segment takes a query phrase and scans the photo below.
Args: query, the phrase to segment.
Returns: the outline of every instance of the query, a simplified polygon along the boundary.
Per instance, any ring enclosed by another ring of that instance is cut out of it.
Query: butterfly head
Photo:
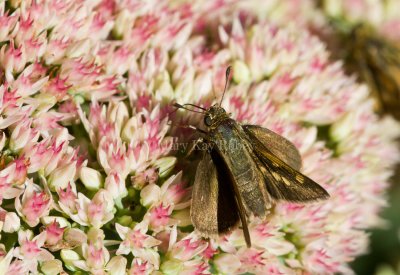
[[[227,114],[224,108],[223,108],[218,104],[214,104],[214,105],[207,109],[205,113],[204,119],[204,123],[207,127],[212,128],[214,128],[218,126],[221,122],[229,118],[228,112]]]

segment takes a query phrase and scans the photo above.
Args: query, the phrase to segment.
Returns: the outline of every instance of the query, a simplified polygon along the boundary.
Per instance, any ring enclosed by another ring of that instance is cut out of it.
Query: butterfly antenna
[[[226,70],[226,78],[225,85],[223,93],[219,106],[221,106],[222,102],[223,101],[226,90],[229,83],[230,78],[231,66],[227,66],[229,67]]]
[[[191,109],[190,109],[184,106],[190,106],[195,107],[204,111],[206,110],[205,108],[192,104],[184,104],[182,105],[178,103],[174,103],[173,106],[174,107],[177,109],[172,112],[176,112],[178,109],[182,109],[187,110],[192,112],[201,113],[205,113],[200,111],[199,111]]]

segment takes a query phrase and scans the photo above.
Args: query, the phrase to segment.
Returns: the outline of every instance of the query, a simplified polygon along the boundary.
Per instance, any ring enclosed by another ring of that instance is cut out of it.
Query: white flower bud
[[[54,192],[54,191],[67,188],[69,182],[73,181],[76,171],[76,163],[74,162],[60,167],[54,170],[50,175],[48,183],[49,185],[50,190]]]
[[[173,259],[173,260],[166,261],[162,263],[161,268],[162,274],[172,275],[173,274],[179,274],[180,272],[183,268],[183,262],[176,260]]]
[[[164,177],[168,175],[169,173],[174,167],[177,161],[176,157],[168,156],[170,157],[164,157],[156,160],[154,164],[155,167],[158,168],[160,177]]]
[[[4,223],[3,226],[3,231],[8,233],[12,233],[18,231],[20,227],[20,220],[17,214],[13,212],[8,212],[5,217]]]
[[[123,102],[119,102],[116,104],[112,104],[108,111],[108,120],[113,122],[116,126],[118,130],[119,134],[121,132],[122,128],[126,122],[129,118],[129,112],[127,107],[125,103]]]
[[[128,31],[130,31],[133,25],[134,18],[133,17],[127,10],[122,10],[124,11],[119,12],[116,18],[113,30],[113,34],[118,37],[122,37],[124,35],[122,34],[131,33]]]
[[[61,258],[68,269],[72,271],[77,271],[77,269],[73,263],[75,261],[81,260],[80,259],[80,257],[78,253],[72,250],[66,249],[62,249],[60,253]]]
[[[110,260],[106,266],[106,268],[109,273],[109,274],[122,275],[126,274],[126,270],[127,260],[125,257],[121,256],[115,256]]]
[[[45,275],[58,274],[63,271],[62,264],[62,263],[60,260],[56,259],[48,261],[44,261],[41,267],[41,270]]]
[[[251,76],[249,68],[247,66],[244,62],[236,60],[233,66],[233,78],[236,83],[247,83],[251,80]]]
[[[140,193],[141,198],[140,201],[143,206],[149,207],[155,203],[159,200],[161,193],[160,195],[161,190],[160,187],[153,183],[152,183],[150,184],[149,184],[142,189]]]
[[[333,124],[330,129],[330,134],[331,138],[335,141],[340,141],[344,139],[350,135],[352,131],[352,127],[354,124],[355,116],[356,115],[352,113],[348,113],[348,114],[338,121]]]
[[[103,185],[104,180],[100,172],[94,169],[87,167],[82,167],[80,171],[80,178],[82,182],[88,190],[95,191],[99,190]]]

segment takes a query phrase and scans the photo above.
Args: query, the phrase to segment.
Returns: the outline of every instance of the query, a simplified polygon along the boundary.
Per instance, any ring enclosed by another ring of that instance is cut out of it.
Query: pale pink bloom
[[[20,97],[15,89],[11,90],[8,83],[6,83],[0,86],[0,103],[1,101],[0,109],[2,113],[8,116],[10,116],[6,119],[2,119],[1,122],[2,129],[7,127],[15,122],[19,120],[25,116],[20,116],[22,115],[19,101]]]
[[[14,248],[12,248],[7,252],[5,249],[4,245],[2,244],[0,248],[0,272],[1,270],[4,274],[9,268],[10,264],[13,257],[13,252]]]
[[[156,269],[158,269],[160,260],[159,255],[155,247],[162,242],[147,234],[148,229],[147,223],[143,221],[140,223],[136,224],[134,228],[132,229],[123,226],[119,224],[116,224],[116,229],[121,239],[123,240],[118,249],[116,253],[119,255],[126,255],[132,253],[134,257],[139,258],[146,262],[150,263]]]
[[[105,68],[107,73],[112,74],[122,75],[127,72],[135,61],[135,56],[133,51],[124,44],[120,45],[120,43],[110,42],[112,43],[106,44],[104,48],[100,49],[99,55],[102,59],[103,63],[105,63]]]
[[[152,274],[152,273],[154,270],[154,266],[153,266],[147,261],[143,260],[140,258],[134,258],[131,264],[131,268],[128,270],[128,274],[131,275],[147,275]]]
[[[14,250],[14,256],[22,260],[24,265],[29,271],[34,273],[37,272],[37,265],[42,262],[47,261],[54,259],[54,257],[51,253],[46,250],[42,248],[46,239],[46,232],[43,232],[33,238],[33,232],[29,230],[25,231],[20,230],[18,234],[18,241],[20,246]]]
[[[255,248],[263,249],[273,255],[280,256],[288,254],[295,250],[295,246],[290,242],[285,239],[286,233],[280,232],[281,226],[280,228],[278,221],[276,224],[272,222],[262,222],[258,224],[253,224],[252,228],[250,228],[253,243]]]
[[[0,17],[0,39],[1,41],[5,41],[13,30],[17,22],[18,18],[17,12],[14,12],[12,15],[8,14],[8,12],[4,13],[4,7],[5,3],[2,4],[2,11]]]
[[[62,240],[65,228],[61,228],[58,222],[57,223],[55,219],[52,224],[47,225],[47,226],[45,230],[46,234],[46,240],[45,242],[47,246],[53,246],[59,242],[61,240]]]
[[[41,110],[41,111],[37,116],[34,121],[35,128],[39,131],[40,131],[41,135],[46,137],[52,135],[59,130],[61,130],[65,129],[64,127],[60,125],[60,124],[69,120],[73,118],[73,114],[65,113],[61,113],[53,111]],[[48,99],[52,100],[52,97]],[[51,107],[53,106],[49,106],[47,107]],[[52,102],[51,105],[53,105]]]
[[[27,60],[25,49],[22,45],[16,48],[13,41],[12,39],[10,45],[3,45],[0,51],[0,61],[5,72],[6,77],[7,81],[11,81],[15,78],[13,74],[21,72],[24,68],[26,64]]]
[[[51,37],[48,43],[46,51],[43,56],[46,63],[47,64],[51,64],[56,63],[61,61],[61,60],[64,56],[67,48],[71,42],[70,42],[68,38],[63,37],[55,38]]]
[[[89,271],[93,274],[104,274],[104,270],[106,263],[110,260],[110,256],[108,250],[103,246],[97,246],[93,244],[82,244],[82,255],[86,261],[77,261],[73,264],[83,270]]]
[[[126,188],[125,182],[122,177],[118,173],[114,172],[110,174],[109,174],[105,180],[104,187],[111,195],[114,199],[118,198],[122,198],[126,196],[128,192]]]
[[[102,138],[100,141],[98,151],[98,158],[104,169],[107,174],[115,173],[119,173],[123,179],[128,175],[129,171],[130,172],[127,153],[126,144],[120,141],[116,141],[114,142],[106,138]]]
[[[139,144],[133,145],[135,146],[130,145],[127,150],[128,164],[131,171],[135,171],[139,176],[141,172],[145,171],[145,169],[149,166],[150,162],[150,158],[151,158],[149,145],[145,142],[146,143]]]
[[[168,250],[166,254],[166,259],[161,266],[161,270],[165,273],[193,274],[210,274],[208,271],[208,265],[201,259],[195,257],[200,254],[208,247],[208,243],[196,237],[196,235],[192,233],[186,236],[182,240],[177,240],[178,234],[176,226],[174,226],[171,231],[169,238]]]
[[[89,36],[91,39],[98,40],[102,40],[106,39],[114,24],[113,20],[109,20],[112,18],[108,18],[105,14],[99,12],[95,12],[92,16],[92,23],[89,29]]]
[[[106,116],[108,120],[109,121],[115,124],[117,133],[120,133],[122,130],[122,128],[125,124],[129,118],[129,110],[126,104],[122,101],[117,101],[119,102],[112,102],[109,104],[109,108],[107,108],[107,112]]]
[[[100,189],[93,198],[92,200],[91,200],[81,193],[78,193],[78,198],[76,199],[75,206],[77,212],[73,213],[71,208],[65,207],[65,204],[59,204],[63,211],[69,215],[71,219],[80,224],[84,226],[90,225],[96,228],[99,228],[111,220],[114,216],[112,211],[114,206],[113,198],[106,190]]]
[[[66,99],[68,90],[73,86],[71,85],[66,85],[67,79],[60,78],[58,75],[57,77],[50,79],[46,84],[43,89],[43,92],[48,93],[52,95],[59,101]]]
[[[47,216],[52,208],[52,204],[53,202],[51,194],[41,189],[38,185],[34,184],[30,179],[25,182],[26,187],[21,199],[19,198],[15,199],[15,207],[19,214],[29,226],[33,227],[38,225],[40,218]]]
[[[46,50],[47,46],[47,34],[48,33],[44,32],[39,35],[38,36],[27,39],[25,37],[25,41],[22,43],[24,44],[27,58],[27,62],[34,62],[39,58],[41,58],[44,54]]]
[[[23,148],[23,152],[26,157],[30,160],[30,164],[28,168],[28,173],[32,173],[45,168],[46,168],[50,161],[50,166],[57,165],[58,157],[62,153],[62,149],[65,147],[66,143],[63,143],[57,146],[55,139],[51,139],[50,137],[43,140],[31,145],[33,146]],[[50,159],[52,160],[51,163]]]
[[[2,177],[5,184],[8,185],[13,184],[17,186],[21,185],[25,182],[27,175],[28,168],[30,164],[30,160],[23,157],[21,157],[16,159],[9,163],[7,167],[0,171],[0,177]]]
[[[84,60],[82,56],[81,58],[67,59],[63,63],[60,74],[60,78],[66,78],[69,85],[73,85],[77,88],[87,88],[91,86],[96,80],[100,74],[100,67],[95,64],[93,60]]]
[[[31,144],[36,142],[38,140],[40,133],[34,128],[32,128],[32,120],[30,119],[23,119],[16,124],[11,135],[9,142],[10,149],[17,152],[26,147],[32,146]]]
[[[45,85],[49,78],[48,76],[39,79],[34,75],[34,71],[36,68],[35,64],[31,64],[23,70],[23,72],[19,75],[17,79],[11,83],[11,88],[17,90],[19,95],[24,98],[32,95],[35,94]]]
[[[140,190],[146,185],[157,188],[155,184],[159,178],[159,174],[156,168],[149,168],[143,171],[137,171],[137,172],[134,177],[133,175],[131,178],[134,188]],[[155,194],[154,194],[154,195],[158,196]],[[146,205],[146,203],[143,204]]]
[[[16,33],[15,40],[18,44],[22,44],[27,40],[31,39],[38,34],[34,33],[36,32],[36,24],[35,26],[34,18],[32,17],[30,12],[26,12],[28,13],[21,13],[19,16],[19,20],[17,24],[16,29],[18,29],[18,32]]]
[[[180,202],[181,203],[183,198],[187,197],[189,190],[185,187],[185,183],[182,179],[182,172],[172,176],[168,180],[163,183],[161,187],[153,183],[146,186],[141,190],[141,203],[145,206],[150,207],[156,205],[161,202],[172,205],[176,208],[181,208]],[[183,202],[183,207],[188,205],[186,204],[187,200]]]
[[[62,189],[57,190],[58,192],[59,199],[58,203],[60,207],[64,212],[69,213],[76,214],[77,212],[77,208],[76,201],[78,197],[77,193],[76,192],[76,188],[74,184],[74,189],[71,184],[72,183],[68,183],[68,185],[64,190]]]
[[[174,219],[171,217],[173,209],[173,205],[168,205],[161,202],[160,202],[149,209],[144,217],[144,221],[146,221],[149,225],[150,229],[156,232],[158,232],[162,230],[164,230],[172,225],[175,225],[179,223],[179,221]]]
[[[178,240],[178,232],[176,226],[174,226],[171,232],[168,249],[167,256],[170,259],[174,259],[179,260],[184,262],[194,258],[196,256],[203,252],[208,246],[208,243],[202,240],[193,233],[186,236],[180,240]]]
[[[254,248],[247,248],[243,247],[237,252],[240,262],[240,269],[239,273],[246,272],[250,272],[256,274],[295,274],[295,272],[288,269],[285,265],[281,263],[280,259],[277,257],[272,257],[268,259],[267,256],[268,254],[263,250],[258,250]]]
[[[13,260],[9,267],[7,271],[11,274],[23,275],[28,273],[29,271],[29,266],[25,264],[25,262],[21,260],[16,259],[14,260]]]
[[[7,177],[5,176],[0,176],[0,203],[1,203],[3,199],[12,199],[17,197],[25,191],[21,188],[22,187],[16,188],[12,187],[12,183],[8,181]]]
[[[151,112],[144,110],[133,117],[127,122],[121,134],[122,138],[126,139],[131,141],[131,145],[135,146],[143,146],[143,143],[147,145],[149,149],[149,153],[152,159],[154,160],[168,153],[172,146],[172,137],[164,137],[169,129],[169,126],[167,122],[167,118],[163,118],[159,106],[156,106]]]
[[[82,243],[87,243],[88,236],[82,230],[75,228],[70,228],[68,223],[65,223],[66,221],[59,217],[51,217],[49,216],[41,221],[48,223],[45,229],[46,233],[46,238],[45,247],[49,249],[52,252],[58,251],[62,249],[72,249],[82,245]]]
[[[241,268],[241,263],[239,257],[233,254],[225,253],[221,253],[215,257],[214,261],[213,261],[215,265],[217,270],[222,273],[234,273],[232,274],[238,273],[240,266]]]
[[[104,234],[102,230],[92,228],[88,233],[88,243],[83,243],[81,247],[81,255],[83,258],[83,260],[76,260],[71,263],[75,266],[79,268],[92,274],[100,275],[101,274],[125,274],[127,261],[122,256],[116,256],[110,259],[110,254],[108,250],[104,244]],[[109,273],[105,272],[108,271]]]

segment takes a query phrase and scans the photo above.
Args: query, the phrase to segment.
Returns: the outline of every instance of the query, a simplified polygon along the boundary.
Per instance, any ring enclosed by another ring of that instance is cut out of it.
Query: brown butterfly
[[[301,167],[301,157],[295,146],[285,138],[265,128],[254,125],[241,125],[229,116],[220,103],[214,105],[207,109],[191,104],[182,105],[175,103],[175,107],[197,112],[204,114],[204,123],[208,130],[197,129],[202,136],[195,143],[198,148],[203,148],[202,157],[197,168],[193,187],[191,207],[191,219],[194,226],[204,237],[214,237],[232,231],[241,220],[245,240],[248,247],[252,246],[248,226],[248,217],[252,215],[263,218],[267,215],[274,202],[281,200],[301,203],[329,198],[327,191],[311,179],[298,171]],[[226,72],[225,93],[230,73],[230,66]],[[197,107],[199,111],[187,108],[186,106]]]
[[[362,80],[366,81],[377,101],[378,111],[391,114],[398,119],[400,119],[400,47],[393,42],[379,36],[373,28],[362,24],[353,28],[347,41],[347,49],[348,53],[346,63],[350,70],[358,73]]]

